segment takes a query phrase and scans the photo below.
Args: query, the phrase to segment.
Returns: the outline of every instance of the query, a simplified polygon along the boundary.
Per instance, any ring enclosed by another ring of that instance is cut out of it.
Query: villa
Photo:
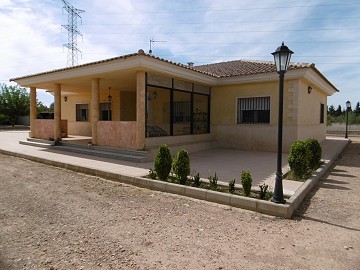
[[[175,63],[146,53],[140,50],[136,53],[95,62],[11,79],[21,86],[30,88],[31,107],[30,114],[30,137],[46,139],[52,138],[57,139],[71,135],[91,137],[92,145],[104,146],[132,150],[151,150],[164,143],[178,147],[185,147],[189,152],[209,149],[213,147],[261,151],[277,151],[277,128],[279,84],[274,62],[241,60],[197,66]],[[285,77],[284,89],[283,150],[288,151],[292,142],[313,137],[320,141],[325,140],[326,132],[327,97],[339,91],[313,64],[299,63],[291,63]],[[45,89],[54,95],[54,119],[37,119],[36,104],[36,89]]]

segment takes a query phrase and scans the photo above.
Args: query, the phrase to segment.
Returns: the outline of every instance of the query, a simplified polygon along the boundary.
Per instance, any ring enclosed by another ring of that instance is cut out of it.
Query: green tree
[[[54,102],[52,102],[49,107],[49,112],[54,112]]]
[[[0,84],[0,112],[11,125],[14,126],[16,121],[17,117],[20,116],[28,115],[30,110],[30,98],[29,94],[25,88],[21,88],[18,86],[8,86],[5,84]]]
[[[184,149],[180,149],[182,150],[179,150],[176,156],[173,161],[173,168],[177,178],[178,178],[179,182],[184,185],[186,184],[187,178],[190,173],[190,160],[188,152]]]
[[[40,101],[38,101],[37,104],[37,111],[38,113],[45,112],[49,112],[49,108],[44,104]]]
[[[165,144],[164,144],[160,146],[158,153],[154,161],[154,168],[159,179],[163,181],[166,181],[168,177],[172,167],[172,159],[169,147]]]
[[[341,116],[343,112],[342,111],[341,105],[338,105],[338,107],[335,112],[335,115],[333,116],[339,117],[337,116]]]
[[[354,110],[355,115],[358,116],[360,115],[360,102],[357,102],[356,106]]]
[[[333,116],[335,116],[335,107],[332,105],[328,107],[328,115]]]

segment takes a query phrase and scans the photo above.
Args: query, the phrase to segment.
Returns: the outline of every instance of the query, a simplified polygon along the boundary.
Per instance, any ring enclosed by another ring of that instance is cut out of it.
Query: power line
[[[219,12],[236,11],[247,10],[245,11],[254,10],[258,10],[281,9],[301,8],[318,7],[339,7],[343,6],[346,7],[355,6],[359,6],[360,4],[360,3],[340,3],[338,4],[323,4],[305,5],[283,6],[260,7],[242,8],[235,8],[231,7],[224,9],[201,9],[195,10],[197,9],[187,10],[171,10],[149,11],[143,10],[131,11],[117,12],[95,13],[89,13],[92,14],[100,15],[103,14],[150,14],[173,13],[190,13],[213,12]]]
[[[77,44],[77,36],[82,34],[78,31],[77,24],[77,19],[81,18],[80,14],[86,11],[78,9],[71,5],[68,1],[64,0],[61,1],[65,4],[63,8],[67,11],[68,15],[68,25],[62,25],[68,32],[68,43],[63,45],[63,46],[68,48],[67,66],[73,66],[77,64],[78,64],[78,52],[82,52],[78,49]]]
[[[157,34],[224,34],[245,33],[249,33],[256,32],[261,33],[282,32],[308,32],[329,31],[343,31],[360,30],[360,28],[325,28],[321,29],[290,29],[268,30],[243,30],[221,31],[182,31],[176,32],[178,31],[164,32],[157,32]],[[131,32],[125,33],[121,32],[117,33],[113,32],[114,33],[106,33],[86,32],[90,34],[105,35],[142,35],[149,34],[149,32]]]
[[[199,22],[175,22],[153,23],[105,23],[87,24],[82,24],[87,26],[96,25],[104,25],[108,26],[113,25],[125,25],[123,26],[129,25],[140,26],[144,25],[148,26],[165,25],[199,25],[220,24],[233,24],[254,23],[264,23],[273,22],[294,21],[313,21],[334,20],[341,20],[356,19],[360,19],[360,17],[335,17],[331,18],[314,18],[292,19],[285,19],[263,20],[257,20],[235,21],[221,21]]]

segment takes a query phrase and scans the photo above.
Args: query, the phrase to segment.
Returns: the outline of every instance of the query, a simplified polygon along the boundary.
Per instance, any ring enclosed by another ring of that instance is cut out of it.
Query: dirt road
[[[349,146],[326,177],[305,201],[293,220],[275,218],[248,211],[139,188],[109,181],[0,154],[0,269],[338,269],[360,269],[360,140]]]

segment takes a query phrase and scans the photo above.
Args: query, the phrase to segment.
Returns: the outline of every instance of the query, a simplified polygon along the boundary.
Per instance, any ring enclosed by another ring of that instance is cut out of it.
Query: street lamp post
[[[283,187],[282,182],[283,178],[282,169],[282,146],[283,124],[283,97],[284,79],[286,71],[287,71],[291,56],[294,53],[286,46],[285,46],[283,41],[281,46],[277,48],[275,52],[271,53],[273,54],[277,72],[279,75],[279,101],[278,124],[278,138],[277,161],[277,168],[276,172],[275,185],[273,195],[271,201],[275,203],[280,203],[284,204],[285,202],[283,195]]]
[[[348,101],[346,103],[346,127],[345,138],[348,138],[348,114],[351,107],[351,103],[352,102]]]

